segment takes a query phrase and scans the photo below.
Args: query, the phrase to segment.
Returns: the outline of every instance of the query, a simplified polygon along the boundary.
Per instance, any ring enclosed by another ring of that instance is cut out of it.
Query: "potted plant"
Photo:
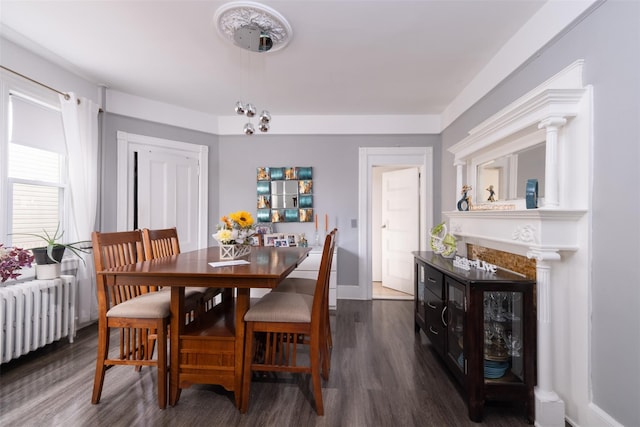
[[[87,240],[70,243],[60,243],[64,232],[60,231],[59,224],[56,229],[55,233],[51,234],[47,231],[43,229],[42,234],[28,233],[19,233],[19,234],[38,238],[44,241],[45,245],[41,247],[32,248],[31,250],[34,256],[36,265],[36,277],[39,279],[49,279],[59,277],[60,273],[60,263],[64,254],[67,249],[79,258],[84,263],[81,253],[88,253],[89,248],[81,247],[82,244],[91,243],[91,241]]]

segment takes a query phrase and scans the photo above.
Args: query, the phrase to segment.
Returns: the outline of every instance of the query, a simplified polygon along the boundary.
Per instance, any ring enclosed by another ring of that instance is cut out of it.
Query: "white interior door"
[[[420,201],[419,192],[419,175],[418,168],[411,168],[395,171],[387,172],[382,175],[382,232],[381,236],[382,248],[382,285],[408,294],[413,295],[414,291],[413,277],[414,269],[413,256],[410,252],[419,250],[419,205]]]
[[[197,157],[183,151],[145,147],[137,152],[137,202],[138,228],[148,228],[153,229],[177,227],[182,252],[198,249],[198,224],[199,190],[198,185],[199,161]]]

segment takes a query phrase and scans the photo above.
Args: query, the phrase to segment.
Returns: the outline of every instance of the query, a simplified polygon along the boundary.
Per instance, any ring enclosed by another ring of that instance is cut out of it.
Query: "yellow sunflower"
[[[244,228],[248,228],[253,225],[254,221],[250,213],[246,211],[238,211],[229,215],[230,219],[236,223],[239,227]]]

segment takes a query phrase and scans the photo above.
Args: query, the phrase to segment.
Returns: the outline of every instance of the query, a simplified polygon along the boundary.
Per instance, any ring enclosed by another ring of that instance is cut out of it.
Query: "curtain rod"
[[[62,92],[45,84],[33,79],[18,72],[2,65],[0,65],[0,68],[19,76],[29,81],[39,85],[63,96],[67,100],[71,99],[69,93]],[[99,112],[103,112],[102,108],[99,108]],[[77,99],[77,103],[80,104],[80,99]]]

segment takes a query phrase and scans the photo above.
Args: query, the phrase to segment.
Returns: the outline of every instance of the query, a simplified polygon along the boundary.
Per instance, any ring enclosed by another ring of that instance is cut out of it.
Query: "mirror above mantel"
[[[577,62],[472,129],[467,137],[447,150],[455,155],[454,164],[456,168],[456,190],[460,191],[465,186],[471,186],[471,203],[487,209],[505,207],[524,210],[524,189],[528,180],[535,179],[538,183],[539,207],[551,209],[580,207],[583,203],[573,197],[567,184],[571,180],[570,173],[566,168],[572,163],[573,148],[584,135],[575,134],[585,128],[572,124],[584,107],[587,90],[582,85],[582,60]],[[495,201],[489,201],[491,187]]]
[[[526,183],[528,179],[537,179],[539,186],[538,198],[544,198],[545,171],[545,155],[546,145],[543,132],[539,132],[534,138],[529,138],[529,143],[534,145],[518,146],[512,144],[505,148],[508,152],[504,155],[500,150],[483,156],[479,156],[472,161],[472,167],[476,172],[476,191],[471,194],[475,205],[492,202],[500,203],[501,202],[510,203],[516,200],[524,200],[525,196]]]

